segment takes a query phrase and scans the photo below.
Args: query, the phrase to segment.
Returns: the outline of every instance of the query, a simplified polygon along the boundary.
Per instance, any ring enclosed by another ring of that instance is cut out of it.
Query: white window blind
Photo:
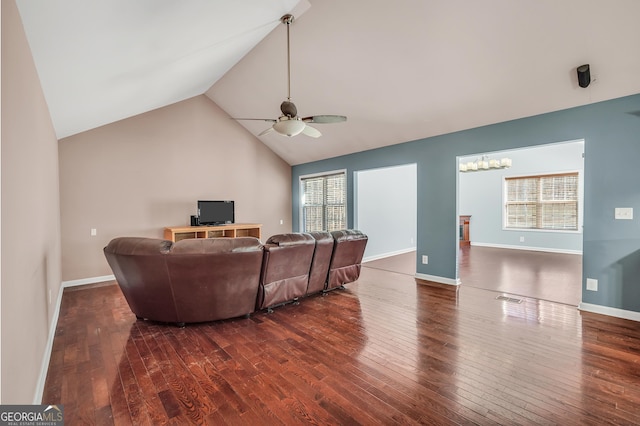
[[[310,177],[301,179],[303,200],[302,206],[303,212],[303,232],[324,231],[330,231],[346,229],[346,174],[342,172],[340,173]]]
[[[578,230],[578,173],[561,174],[521,177],[505,178],[506,203],[505,208],[505,227],[510,228],[519,228],[557,230]]]

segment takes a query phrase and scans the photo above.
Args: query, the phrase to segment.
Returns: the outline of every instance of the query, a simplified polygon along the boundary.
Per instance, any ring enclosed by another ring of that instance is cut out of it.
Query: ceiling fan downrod
[[[290,26],[294,20],[294,16],[290,14],[287,14],[281,17],[281,22],[286,25],[287,31],[287,70],[288,92],[287,98],[290,102],[291,98],[291,72],[290,49]]]

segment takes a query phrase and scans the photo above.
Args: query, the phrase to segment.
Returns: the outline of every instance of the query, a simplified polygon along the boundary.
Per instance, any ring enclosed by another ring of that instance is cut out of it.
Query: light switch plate
[[[595,279],[587,278],[586,281],[586,290],[595,291],[599,290],[598,289],[598,281]]]
[[[630,220],[634,219],[633,218],[633,208],[615,208],[615,219]]]

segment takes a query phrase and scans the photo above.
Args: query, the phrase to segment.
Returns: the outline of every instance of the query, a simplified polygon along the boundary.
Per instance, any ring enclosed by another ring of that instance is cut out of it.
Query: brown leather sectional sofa
[[[136,237],[123,237],[112,240],[104,249],[105,256],[132,311],[137,318],[179,324],[212,321],[248,315],[257,310],[268,309],[317,293],[329,291],[358,279],[367,238],[362,232],[353,230],[329,232],[277,234],[271,237],[263,244],[254,237],[199,239],[186,239],[175,243],[165,240]]]

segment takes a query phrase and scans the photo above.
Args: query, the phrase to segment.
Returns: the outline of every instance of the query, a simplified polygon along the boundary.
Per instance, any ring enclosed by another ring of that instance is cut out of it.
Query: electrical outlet
[[[586,290],[594,291],[598,291],[598,281],[595,279],[587,278],[586,281]]]
[[[524,242],[525,241],[525,237],[524,236],[520,236],[519,240],[520,242]]]
[[[414,244],[414,238],[411,238],[410,241],[411,244]]]
[[[97,229],[95,228],[91,228],[90,235],[92,236],[96,236],[97,234]]]
[[[633,220],[633,208],[615,208],[614,215],[615,219],[629,220]]]
[[[280,225],[283,225],[284,224],[284,220],[282,219],[280,219]]]
[[[428,264],[428,256],[426,255],[422,255],[422,264]]]

